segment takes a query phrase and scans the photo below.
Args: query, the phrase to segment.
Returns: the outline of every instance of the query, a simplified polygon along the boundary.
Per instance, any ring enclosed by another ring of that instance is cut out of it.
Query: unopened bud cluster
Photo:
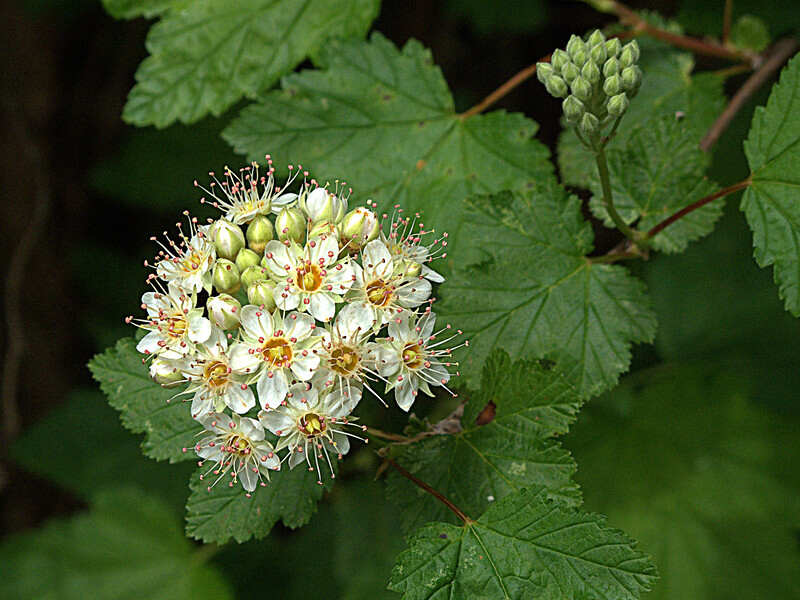
[[[191,414],[206,430],[194,448],[202,461],[211,461],[209,489],[225,478],[229,486],[240,482],[248,494],[269,480],[269,470],[304,463],[320,477],[323,469],[333,474],[332,460],[348,453],[351,439],[364,440],[352,413],[367,391],[385,405],[382,395],[392,392],[398,405],[407,412],[420,392],[431,395],[434,385],[450,391],[452,339],[461,334],[448,326],[436,330],[431,285],[444,279],[428,265],[436,258],[446,257],[447,233],[437,237],[420,222],[418,214],[408,218],[397,205],[392,216],[376,214],[374,203],[350,209],[350,190],[342,183],[320,187],[299,165],[283,188],[276,186],[270,156],[266,173],[261,175],[256,163],[235,172],[226,168],[222,182],[211,173],[211,182],[202,201],[221,209],[223,215],[202,225],[189,216],[187,232],[179,223],[178,239],[165,238],[154,260],[144,262],[155,270],[147,279],[151,289],[140,300],[146,317],[125,319],[148,332],[137,344],[154,380],[191,402]],[[287,191],[301,172],[304,178],[295,192]]]
[[[589,139],[596,138],[607,124],[621,117],[626,112],[630,101],[638,92],[642,79],[641,69],[637,65],[640,53],[636,39],[624,45],[616,38],[606,39],[601,31],[595,30],[584,40],[578,36],[572,35],[564,50],[558,48],[552,53],[550,63],[537,63],[537,76],[552,96],[563,99],[562,108],[565,119]]]

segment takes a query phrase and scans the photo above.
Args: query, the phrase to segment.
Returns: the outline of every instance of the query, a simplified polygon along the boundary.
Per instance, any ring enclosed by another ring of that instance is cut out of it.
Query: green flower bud
[[[150,363],[149,372],[152,379],[157,383],[166,387],[173,387],[186,381],[185,378],[175,362],[155,356]]]
[[[579,76],[580,71],[576,65],[570,62],[568,63],[562,68],[561,73],[562,78],[568,83],[571,83],[575,78]]]
[[[348,244],[348,249],[352,252],[357,251],[369,242],[377,238],[380,230],[380,224],[377,215],[372,211],[362,207],[358,207],[346,215],[341,224],[341,235],[342,245]]]
[[[600,44],[593,47],[590,51],[590,58],[593,63],[598,66],[603,65],[607,58],[607,52],[604,44]]]
[[[590,136],[596,132],[599,128],[600,124],[598,118],[594,115],[590,113],[586,112],[581,119],[579,126],[583,133]]]
[[[247,230],[247,240],[249,248],[258,254],[262,254],[267,243],[274,238],[274,229],[271,221],[265,215],[257,215],[249,224]]]
[[[245,237],[240,227],[224,219],[220,219],[212,225],[213,235],[213,239],[216,250],[217,256],[226,259],[233,260],[241,249],[245,246]]]
[[[555,74],[553,66],[549,63],[542,62],[538,62],[536,66],[536,72],[538,80],[543,84],[546,84],[548,79]]]
[[[603,74],[605,77],[609,77],[613,75],[618,74],[620,70],[620,65],[618,59],[614,58],[610,58],[604,63],[603,70]]]
[[[608,57],[618,57],[621,50],[621,43],[619,38],[612,38],[606,41],[605,46],[607,53]]]
[[[633,40],[621,48],[619,60],[622,66],[627,67],[633,65],[638,62],[640,52],[638,44],[636,40]]]
[[[278,237],[282,242],[290,239],[298,243],[302,242],[306,232],[306,219],[303,213],[296,207],[290,208],[283,208],[276,218],[275,227]]]
[[[320,237],[324,235],[327,236],[335,236],[338,240],[339,234],[339,228],[335,223],[328,221],[322,221],[314,224],[308,233],[308,238]]]
[[[619,117],[623,115],[629,106],[629,101],[625,93],[620,93],[609,98],[606,107],[609,114],[614,117]]]
[[[591,98],[593,90],[591,83],[579,75],[571,84],[570,87],[572,95],[583,102],[587,101]]]
[[[581,71],[581,77],[589,82],[593,86],[599,82],[601,77],[601,73],[597,65],[593,61],[588,61],[583,67]]]
[[[330,221],[337,223],[342,219],[347,209],[347,200],[330,193],[326,188],[318,187],[300,196],[299,206],[313,223],[321,221]]]
[[[275,310],[276,306],[273,294],[274,283],[266,280],[261,280],[254,283],[247,288],[247,295],[249,303],[259,306],[263,306],[267,311],[271,312]]]
[[[237,255],[235,261],[237,268],[242,272],[250,266],[258,265],[261,260],[261,256],[251,249],[243,248]]]
[[[591,33],[586,42],[588,46],[592,47],[605,44],[606,39],[603,33],[598,29],[597,29]]]
[[[242,284],[246,289],[248,288],[257,281],[268,279],[269,275],[268,270],[264,267],[260,265],[248,267],[242,274],[240,278]]]
[[[642,77],[642,73],[638,66],[634,65],[623,69],[620,75],[623,88],[627,91],[631,91],[638,90],[641,84]]]
[[[571,60],[573,64],[574,64],[578,67],[582,67],[586,62],[588,58],[587,50],[578,50],[571,56]]]
[[[221,293],[234,294],[240,289],[240,274],[239,270],[234,263],[227,259],[218,259],[215,264],[212,277],[212,282],[215,288]]]
[[[570,95],[563,101],[562,106],[563,113],[567,121],[571,123],[576,123],[581,118],[585,111],[583,103],[572,95]]]
[[[227,294],[221,294],[217,296],[209,298],[206,305],[208,310],[209,317],[216,326],[224,330],[239,328],[241,304],[236,298]]]
[[[570,62],[568,54],[564,50],[560,49],[553,50],[551,57],[551,64],[555,72],[560,72],[563,67]]]
[[[622,89],[622,83],[619,75],[614,74],[606,78],[603,84],[603,90],[606,95],[610,97],[620,93]]]
[[[576,53],[580,51],[581,52],[585,52],[585,44],[579,36],[572,34],[566,46],[566,51],[570,58],[574,59]]]
[[[545,85],[548,93],[557,98],[564,98],[569,92],[567,84],[562,78],[556,75],[552,75],[547,81]]]

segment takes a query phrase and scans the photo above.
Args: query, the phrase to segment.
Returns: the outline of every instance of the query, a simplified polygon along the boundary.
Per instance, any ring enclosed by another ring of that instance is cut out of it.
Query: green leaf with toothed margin
[[[442,598],[563,600],[569,598],[600,600],[634,600],[650,589],[656,578],[656,570],[650,558],[635,548],[636,543],[620,531],[606,527],[604,517],[567,508],[546,499],[546,493],[536,488],[516,493],[492,506],[477,520],[458,526],[442,523],[430,523],[410,536],[407,549],[398,556],[388,587],[403,594],[403,600],[425,600]]]
[[[507,353],[496,349],[489,357],[484,368],[480,390],[470,396],[463,411],[461,432],[450,435],[435,435],[404,447],[396,460],[406,469],[442,493],[469,514],[480,514],[493,502],[526,487],[542,485],[550,494],[569,503],[578,503],[581,495],[571,478],[576,469],[573,459],[553,438],[566,432],[581,404],[578,393],[552,364],[538,361],[511,361]],[[412,530],[429,521],[451,521],[455,517],[438,501],[392,471],[388,477],[387,496],[401,508],[403,529]],[[479,415],[491,402],[495,412],[493,417]]]
[[[569,195],[559,184],[549,183],[524,191],[472,198],[468,202],[470,217],[461,234],[483,253],[483,261],[459,270],[441,286],[441,302],[437,312],[443,318],[462,325],[471,346],[458,352],[461,373],[469,385],[476,386],[480,367],[496,347],[506,349],[513,359],[549,357],[556,360],[582,396],[588,397],[613,386],[630,364],[632,342],[652,342],[657,323],[642,282],[631,276],[623,266],[593,263],[585,257],[592,250],[593,234],[590,225],[582,219],[579,199]]]
[[[183,449],[190,448],[195,444],[195,435],[203,428],[191,416],[189,409],[180,399],[172,400],[177,390],[164,388],[152,381],[139,353],[135,349],[136,343],[133,338],[122,338],[116,345],[97,355],[89,363],[89,368],[113,407],[120,411],[123,425],[135,433],[145,433],[145,438],[142,444],[143,453],[151,458],[173,462],[194,459],[194,454]]]
[[[797,117],[800,106],[800,56],[795,56],[783,70],[778,84],[772,89],[766,107],[757,107],[744,147],[751,173],[752,184],[745,191],[741,205],[753,233],[754,255],[759,267],[774,266],[774,278],[779,287],[779,295],[784,300],[786,309],[795,316],[800,316],[800,122]]]

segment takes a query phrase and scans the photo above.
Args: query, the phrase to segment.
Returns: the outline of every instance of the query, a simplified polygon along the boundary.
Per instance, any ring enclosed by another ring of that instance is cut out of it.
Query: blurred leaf
[[[760,267],[774,265],[774,277],[779,286],[779,295],[785,302],[786,309],[795,316],[800,316],[800,122],[795,118],[800,106],[800,57],[795,56],[784,69],[779,82],[773,88],[766,106],[756,109],[751,128],[744,145],[750,168],[752,184],[745,190],[741,205],[754,236],[755,258]]]
[[[102,3],[107,12],[113,17],[117,19],[130,19],[140,17],[152,18],[165,12],[174,6],[178,7],[187,4],[187,0],[102,0]]]
[[[340,42],[328,44],[316,61],[322,70],[306,71],[283,78],[283,91],[266,94],[259,103],[246,107],[223,134],[236,150],[254,158],[270,153],[293,163],[301,162],[319,181],[345,179],[360,198],[373,198],[386,208],[399,202],[408,212],[423,210],[425,225],[458,233],[465,213],[460,200],[473,193],[494,192],[519,186],[523,181],[549,179],[552,169],[546,148],[533,138],[538,126],[521,115],[498,112],[464,118],[454,112],[452,96],[429,51],[412,39],[400,51],[381,34],[374,34],[369,42]],[[464,260],[473,247],[461,234],[451,236],[448,254]]]
[[[171,400],[177,390],[164,388],[152,381],[147,368],[142,361],[143,356],[136,351],[133,338],[119,339],[115,346],[96,356],[89,362],[89,368],[113,407],[120,411],[123,425],[135,433],[145,433],[142,451],[151,458],[173,462],[196,459],[194,452],[185,452],[184,448],[193,448],[196,434],[203,429],[191,416],[187,406],[179,399]]]
[[[569,195],[559,185],[536,185],[527,191],[480,197],[469,200],[470,220],[461,229],[461,235],[484,252],[485,262],[458,271],[442,287],[442,303],[438,312],[445,318],[460,324],[471,342],[459,365],[468,384],[476,383],[479,369],[495,347],[503,348],[515,359],[548,356],[562,363],[568,378],[583,396],[587,397],[613,386],[630,364],[631,343],[652,341],[657,326],[643,284],[621,266],[591,263],[585,256],[592,250],[593,236],[591,227],[582,219],[579,199]]]
[[[150,30],[146,43],[150,56],[143,61],[136,73],[137,83],[130,93],[122,117],[131,124],[164,127],[178,120],[184,123],[193,123],[209,113],[218,116],[243,96],[253,97],[270,88],[281,75],[288,72],[336,36],[362,36],[369,28],[379,9],[379,0],[243,0],[233,3],[223,0],[196,0],[179,11],[170,12]]]
[[[636,229],[645,232],[675,212],[718,190],[718,186],[703,176],[711,158],[698,147],[694,131],[683,121],[670,116],[648,121],[631,132],[623,149],[618,143],[607,152],[615,206],[626,223],[636,222]],[[711,232],[722,211],[721,203],[713,202],[689,214],[658,234],[653,240],[653,248],[664,252],[677,253],[685,250],[689,242],[704,236]],[[593,195],[590,204],[593,214],[612,229],[615,225],[606,210],[599,179],[593,179],[590,184]]]
[[[495,32],[531,33],[545,24],[547,16],[547,4],[541,0],[506,0],[501,10],[495,4],[481,0],[448,0],[446,4],[448,11],[455,15],[466,18],[469,24],[482,34],[489,34]]]
[[[133,489],[116,489],[97,494],[90,511],[71,518],[51,521],[39,530],[9,537],[0,546],[0,573],[3,577],[4,596],[8,598],[35,598],[41,600],[117,600],[146,598],[156,600],[222,600],[233,597],[227,583],[216,569],[202,563],[202,550],[198,550],[183,535],[179,523],[170,510],[144,491]]]
[[[639,598],[642,592],[650,589],[656,578],[656,571],[649,557],[635,549],[636,543],[619,531],[606,527],[604,517],[565,508],[546,500],[546,493],[535,489],[516,493],[492,506],[476,521],[470,521],[461,527],[444,523],[431,523],[415,532],[408,540],[409,548],[398,556],[390,582],[390,589],[403,593],[403,600],[422,600],[432,598],[536,598],[542,600],[561,600],[568,598],[603,600],[629,600]]]
[[[571,479],[576,467],[572,459],[552,438],[567,431],[581,403],[579,395],[557,370],[533,361],[512,362],[505,352],[496,350],[489,357],[484,367],[480,391],[470,395],[462,420],[462,431],[452,435],[435,435],[405,447],[397,459],[403,467],[442,493],[469,514],[480,514],[494,501],[527,487],[545,487],[551,497],[558,497],[570,503],[579,503],[579,492]],[[387,496],[402,509],[402,529],[411,531],[429,521],[452,521],[455,517],[443,504],[393,471],[388,478]],[[491,401],[497,410],[491,422],[479,426],[476,420],[481,411]]]
[[[159,496],[181,513],[188,493],[185,481],[193,469],[191,464],[171,466],[157,463],[142,456],[137,440],[122,429],[117,412],[111,408],[99,392],[92,390],[79,390],[71,393],[65,402],[51,410],[47,416],[28,428],[12,447],[12,458],[26,469],[48,479],[85,498],[89,498],[101,490],[124,483],[137,485]]]
[[[800,28],[800,13],[797,9],[796,0],[771,0],[767,2],[760,0],[736,0],[733,4],[733,18],[748,14],[754,15],[766,22],[773,35],[780,35]],[[724,2],[698,2],[694,0],[683,0],[676,18],[689,32],[701,35],[712,35],[721,36],[723,19]]]
[[[737,19],[730,32],[730,40],[736,47],[757,52],[763,51],[770,43],[770,35],[766,23],[761,19],[752,15],[743,15]]]
[[[710,600],[737,598],[799,598],[800,592],[796,578],[800,562],[793,530],[800,524],[800,499],[797,476],[786,477],[800,458],[796,421],[785,436],[768,416],[752,407],[747,400],[751,383],[744,369],[721,368],[707,361],[694,367],[669,366],[637,372],[614,391],[586,407],[568,440],[580,466],[577,477],[582,486],[588,509],[606,512],[610,520],[635,536],[658,563],[662,579],[652,595],[653,599]]]

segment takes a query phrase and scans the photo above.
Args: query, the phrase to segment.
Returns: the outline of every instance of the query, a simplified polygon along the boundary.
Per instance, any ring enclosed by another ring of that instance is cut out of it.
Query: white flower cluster
[[[239,481],[248,493],[269,480],[269,471],[279,469],[285,459],[291,468],[303,462],[321,478],[321,462],[334,474],[330,456],[340,458],[349,451],[350,438],[365,439],[351,431],[365,429],[352,414],[366,390],[386,406],[380,394],[393,391],[397,404],[407,412],[420,392],[432,396],[431,386],[449,387],[452,348],[447,344],[460,334],[447,327],[435,332],[436,315],[431,311],[432,284],[444,279],[428,266],[433,259],[446,256],[447,234],[437,237],[396,206],[394,217],[376,215],[368,206],[347,211],[350,191],[337,181],[334,189],[319,185],[298,167],[283,188],[276,186],[271,158],[267,155],[267,172],[261,176],[256,162],[236,172],[226,168],[222,182],[214,176],[203,200],[225,212],[222,218],[200,225],[190,217],[188,233],[179,225],[178,239],[160,242],[148,281],[152,289],[141,297],[146,318],[126,320],[147,331],[136,348],[146,356],[153,379],[164,386],[189,385],[175,395],[191,400],[191,413],[207,433],[194,447],[200,458],[212,462],[210,488],[227,476],[229,486]],[[304,178],[296,193],[285,191],[301,171]],[[268,441],[266,430],[278,437],[274,445]]]

